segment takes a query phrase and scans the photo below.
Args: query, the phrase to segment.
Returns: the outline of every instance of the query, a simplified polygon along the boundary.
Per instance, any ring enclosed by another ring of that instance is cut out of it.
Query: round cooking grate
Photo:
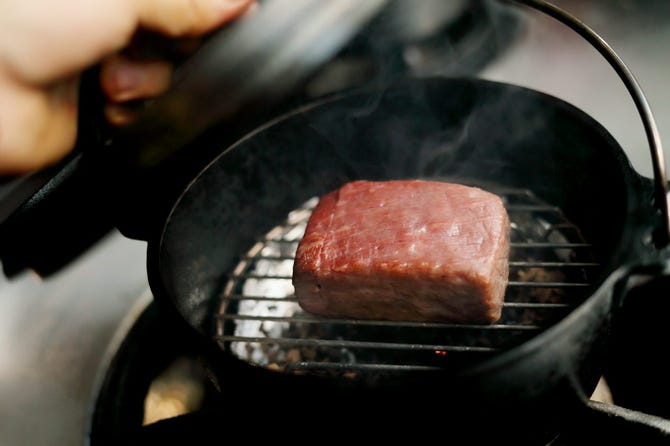
[[[305,313],[298,306],[291,280],[295,252],[318,198],[313,198],[289,214],[284,222],[263,236],[240,260],[224,289],[215,338],[224,350],[251,364],[290,373],[325,373],[351,377],[378,372],[389,373],[428,370],[472,363],[519,344],[554,324],[585,299],[591,291],[591,279],[597,272],[598,264],[594,262],[591,247],[582,237],[578,228],[567,219],[559,208],[540,201],[530,190],[484,187],[503,198],[511,223],[510,275],[501,319],[492,325],[323,318]]]

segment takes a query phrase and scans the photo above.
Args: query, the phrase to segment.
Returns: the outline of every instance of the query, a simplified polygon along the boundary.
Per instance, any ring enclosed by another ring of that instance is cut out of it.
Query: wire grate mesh
[[[583,239],[578,228],[568,221],[560,209],[543,202],[525,189],[488,188],[502,197],[511,220],[510,275],[501,319],[493,325],[324,318],[304,313],[297,304],[292,283],[292,271],[295,252],[318,198],[314,198],[289,214],[284,222],[266,234],[244,255],[229,278],[222,296],[215,337],[221,347],[241,359],[256,365],[290,373],[325,373],[351,377],[361,374],[430,370],[471,363],[522,343],[560,320],[588,296],[599,265],[594,261],[591,246]]]

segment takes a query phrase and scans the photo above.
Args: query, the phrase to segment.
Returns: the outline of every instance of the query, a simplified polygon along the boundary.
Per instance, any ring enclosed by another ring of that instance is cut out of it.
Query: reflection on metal
[[[205,372],[197,362],[185,357],[179,357],[170,364],[151,384],[145,400],[143,425],[145,425],[191,412],[200,408],[205,395],[203,383]]]

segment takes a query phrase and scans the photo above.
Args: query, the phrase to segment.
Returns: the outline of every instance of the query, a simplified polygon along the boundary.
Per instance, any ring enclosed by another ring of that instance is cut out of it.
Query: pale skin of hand
[[[255,3],[251,0],[0,0],[0,175],[22,174],[46,167],[61,159],[72,150],[77,136],[77,109],[80,77],[84,70],[100,62],[101,69],[100,84],[109,101],[104,113],[113,124],[125,124],[129,118],[121,106],[124,102],[160,95],[169,85],[172,69],[166,61],[133,61],[119,53],[129,45],[137,29],[148,29],[172,38],[198,37],[242,15]]]

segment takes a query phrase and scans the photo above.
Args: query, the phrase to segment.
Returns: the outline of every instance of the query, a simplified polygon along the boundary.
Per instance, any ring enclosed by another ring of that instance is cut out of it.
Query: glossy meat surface
[[[307,312],[323,316],[374,319],[491,323],[500,318],[508,276],[509,236],[509,220],[501,199],[496,195],[481,189],[446,182],[414,180],[394,180],[379,182],[357,181],[349,183],[321,198],[308,223],[305,234],[298,247],[293,274],[293,282],[300,307]]]

